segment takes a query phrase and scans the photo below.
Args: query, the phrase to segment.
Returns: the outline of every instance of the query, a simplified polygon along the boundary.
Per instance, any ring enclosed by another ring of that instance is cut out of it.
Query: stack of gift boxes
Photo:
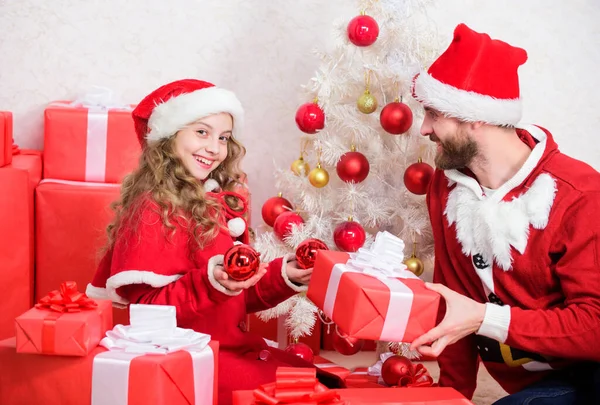
[[[172,311],[159,329],[161,315],[137,306],[130,306],[129,310],[113,309],[108,301],[88,299],[82,292],[95,272],[106,237],[106,227],[113,216],[110,204],[118,199],[122,178],[137,166],[140,150],[131,119],[131,106],[115,108],[76,105],[68,102],[55,102],[45,109],[43,168],[41,152],[18,149],[12,141],[12,115],[0,112],[0,186],[4,192],[0,195],[0,273],[5,285],[0,319],[0,404],[54,403],[67,404],[151,404],[155,403],[216,404],[218,343],[204,339],[202,344],[161,350],[156,357],[156,346],[123,347],[129,336],[139,343],[139,335],[152,340],[144,328],[152,330],[167,329],[170,336],[177,330],[174,307],[156,307],[158,311]],[[368,340],[410,341],[436,324],[440,296],[424,288],[423,282],[390,264],[398,259],[390,250],[395,248],[387,233],[380,233],[370,250],[363,249],[356,254],[328,251],[319,251],[307,296],[334,322],[349,335]],[[326,403],[370,403],[385,396],[385,403],[435,402],[468,404],[453,390],[429,387],[416,390],[381,390],[375,395],[369,388],[385,388],[380,375],[370,369],[347,370],[317,355],[315,366],[340,376],[348,388],[324,395],[331,401],[325,402],[312,396],[325,390],[310,376],[300,376],[300,381],[307,385],[299,400]],[[273,383],[250,392],[234,392],[234,404],[270,404],[278,394],[278,384],[286,388],[290,377],[306,371],[282,369]],[[264,325],[255,317],[251,317],[250,328],[273,340],[285,340],[277,320]],[[310,340],[305,340],[317,354],[323,344],[320,324]],[[282,387],[280,402],[290,404]],[[164,344],[164,336],[154,336]]]

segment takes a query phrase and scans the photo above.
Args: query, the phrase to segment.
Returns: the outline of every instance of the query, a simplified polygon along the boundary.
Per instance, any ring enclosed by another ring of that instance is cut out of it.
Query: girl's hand
[[[229,291],[236,293],[249,288],[255,285],[267,272],[267,264],[261,263],[257,272],[250,278],[244,281],[237,281],[230,278],[221,265],[215,267],[213,272],[216,281]]]
[[[294,283],[300,285],[305,285],[309,283],[313,270],[313,268],[304,269],[298,268],[298,264],[296,260],[291,260],[293,261],[288,262],[286,266],[286,274],[289,280]]]

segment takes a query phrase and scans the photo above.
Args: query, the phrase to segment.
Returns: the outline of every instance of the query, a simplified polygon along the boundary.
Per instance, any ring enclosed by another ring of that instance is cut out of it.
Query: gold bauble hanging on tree
[[[306,176],[309,172],[310,168],[307,162],[303,160],[305,159],[301,156],[291,164],[291,170],[294,174]]]
[[[310,171],[308,177],[309,181],[313,186],[317,188],[321,188],[327,185],[329,181],[329,175],[327,171],[321,167],[319,162],[316,167]]]
[[[413,255],[407,259],[404,263],[407,266],[408,270],[415,274],[418,277],[422,275],[424,271],[424,265],[422,261],[417,257]]]
[[[378,105],[377,100],[370,92],[367,88],[364,93],[358,98],[357,102],[357,106],[360,111],[365,114],[369,114],[375,111]]]

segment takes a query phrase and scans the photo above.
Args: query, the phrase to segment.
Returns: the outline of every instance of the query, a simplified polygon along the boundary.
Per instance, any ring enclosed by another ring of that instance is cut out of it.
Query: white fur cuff
[[[477,333],[479,335],[485,336],[500,342],[500,343],[504,343],[508,336],[508,331],[511,319],[511,307],[506,305],[502,306],[490,303],[486,303],[486,309],[483,321]]]
[[[217,255],[210,258],[208,262],[208,276],[210,284],[218,291],[230,296],[236,296],[242,293],[240,292],[234,292],[227,289],[217,281],[214,275],[214,270],[216,266],[223,265],[224,261],[224,255]]]
[[[299,286],[295,284],[288,278],[287,273],[287,264],[288,262],[293,260],[293,258],[289,258],[289,256],[287,255],[283,257],[281,273],[284,280],[286,284],[287,285],[293,290],[297,292],[302,292],[307,291],[308,287],[308,286],[305,285]]]

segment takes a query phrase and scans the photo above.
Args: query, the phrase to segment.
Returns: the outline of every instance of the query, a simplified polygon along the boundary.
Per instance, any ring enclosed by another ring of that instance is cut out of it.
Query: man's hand
[[[453,291],[443,285],[439,284],[426,283],[426,287],[431,290],[439,293],[446,300],[446,313],[444,318],[441,323],[412,342],[410,349],[412,350],[416,349],[424,355],[436,357],[441,354],[445,347],[479,330],[485,315],[485,305],[477,302],[467,297]]]
[[[267,272],[267,263],[261,263],[257,272],[250,278],[244,281],[238,281],[230,279],[228,275],[224,270],[223,266],[219,265],[214,268],[214,276],[218,283],[224,287],[232,292],[238,292],[244,289],[247,289],[255,285]]]
[[[292,282],[296,284],[305,285],[309,283],[314,268],[304,269],[298,268],[298,264],[296,260],[291,260],[293,261],[288,262],[286,266],[286,272],[288,279]]]

